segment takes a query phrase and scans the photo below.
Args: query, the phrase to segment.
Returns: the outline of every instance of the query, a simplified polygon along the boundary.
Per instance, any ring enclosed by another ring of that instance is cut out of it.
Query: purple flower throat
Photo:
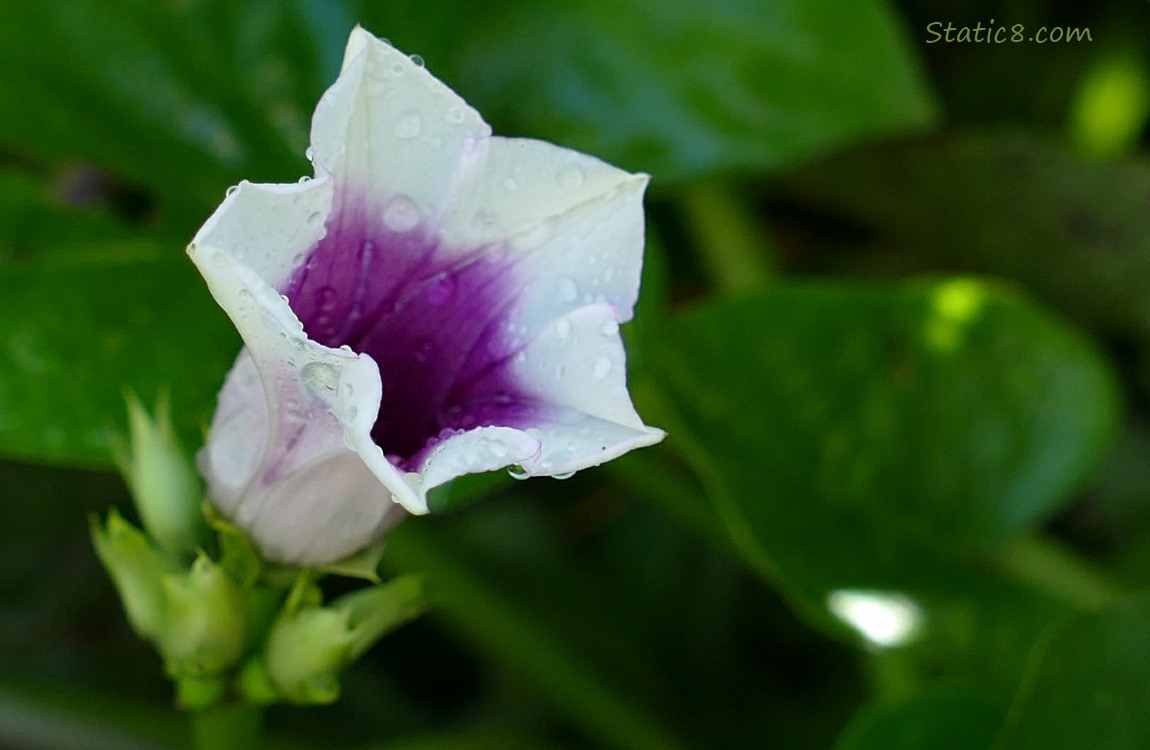
[[[446,248],[413,221],[396,223],[394,210],[373,221],[363,210],[344,206],[329,215],[325,233],[282,290],[311,340],[333,348],[346,345],[356,352],[369,354],[379,366],[383,388],[382,403],[371,436],[395,465],[413,472],[433,445],[458,431],[485,426],[525,427],[537,421],[542,405],[511,375],[511,362],[522,347],[508,318],[520,291],[505,245],[489,245],[464,252]]]

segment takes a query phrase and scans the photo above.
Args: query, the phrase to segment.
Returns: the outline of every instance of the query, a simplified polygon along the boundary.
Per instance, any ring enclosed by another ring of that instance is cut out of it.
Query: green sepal
[[[112,510],[103,526],[95,516],[91,520],[91,533],[96,552],[113,582],[133,630],[143,638],[155,641],[161,636],[166,618],[166,598],[163,579],[168,563],[143,532],[127,521],[116,510]]]
[[[135,395],[129,392],[125,396],[128,412],[129,435],[127,441],[118,441],[115,447],[116,461],[130,489],[144,528],[160,548],[176,558],[193,553],[199,546],[204,524],[200,509],[203,493],[201,484],[171,425],[168,399],[163,393],[158,399],[155,419],[150,415]]]
[[[174,678],[195,677],[218,674],[232,666],[242,655],[245,643],[247,620],[247,603],[241,591],[223,569],[201,553],[187,572],[163,576],[163,585],[167,607],[166,625],[160,644],[169,674]]]

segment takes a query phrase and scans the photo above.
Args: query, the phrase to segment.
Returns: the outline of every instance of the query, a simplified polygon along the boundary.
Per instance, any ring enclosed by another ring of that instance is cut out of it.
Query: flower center
[[[394,464],[413,472],[433,445],[458,431],[484,426],[524,427],[530,423],[538,408],[512,376],[510,365],[522,346],[509,314],[518,292],[505,247],[493,246],[463,251],[443,247],[423,228],[411,222],[395,223],[384,211],[378,222],[368,218],[364,211],[341,208],[328,217],[327,231],[283,291],[311,339],[329,347],[349,346],[353,351],[370,355],[379,366],[384,392],[372,437]]]

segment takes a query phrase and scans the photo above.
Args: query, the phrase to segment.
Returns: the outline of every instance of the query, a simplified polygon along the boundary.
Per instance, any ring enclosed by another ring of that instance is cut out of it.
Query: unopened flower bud
[[[218,674],[235,664],[243,652],[246,630],[246,607],[243,594],[227,574],[207,557],[201,554],[186,573],[163,576],[166,610],[165,625],[160,644],[170,674],[174,677],[197,677]]]
[[[118,458],[121,470],[131,490],[144,527],[163,549],[174,556],[195,551],[203,523],[201,515],[202,492],[198,478],[182,449],[171,425],[167,400],[162,397],[158,403],[154,420],[134,396],[127,398],[129,422],[129,442],[121,450]]]
[[[165,597],[163,579],[165,569],[163,557],[153,546],[146,535],[113,510],[102,527],[94,518],[91,531],[95,549],[118,592],[131,625],[140,636],[153,641],[160,636],[165,620]]]

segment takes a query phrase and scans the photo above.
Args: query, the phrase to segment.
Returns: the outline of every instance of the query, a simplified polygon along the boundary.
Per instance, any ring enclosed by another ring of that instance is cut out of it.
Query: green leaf
[[[1150,651],[1147,647],[1147,635],[1150,631],[1150,597],[1144,595],[1126,600],[1102,613],[1080,616],[1052,634],[1051,638],[1037,649],[1030,674],[1010,712],[1006,726],[994,747],[1004,750],[1068,750],[1088,747],[1094,750],[1120,750],[1150,746],[1150,691],[1146,690],[1150,672]]]
[[[985,750],[1000,730],[1005,709],[986,697],[981,691],[972,688],[948,686],[923,692],[907,700],[888,705],[880,704],[869,707],[860,713],[843,734],[834,750]]]
[[[185,3],[153,3],[136,0],[78,0],[63,14],[36,0],[15,0],[0,7],[0,62],[7,74],[0,81],[0,97],[21,104],[0,111],[0,143],[40,157],[75,159],[95,164],[164,195],[173,210],[197,213],[208,208],[221,189],[241,176],[253,179],[286,178],[285,171],[302,169],[309,115],[327,81],[321,80],[325,45],[301,3],[265,4],[201,0]]]
[[[111,465],[110,436],[124,420],[123,392],[130,388],[148,403],[162,387],[173,394],[173,423],[185,445],[199,445],[225,373],[240,346],[238,338],[181,252],[154,244],[147,246],[148,259],[13,268],[0,275],[0,329],[6,332],[0,352],[0,453],[15,457],[93,465]]]
[[[883,589],[925,585],[945,588],[953,570],[941,564],[988,552],[1059,510],[1090,469],[1111,435],[1116,411],[1114,384],[1109,370],[1083,339],[1032,304],[999,287],[969,280],[895,286],[791,285],[746,298],[706,305],[672,320],[651,353],[651,373],[660,383],[659,409],[648,418],[666,428],[697,467],[735,543],[752,565],[820,611],[827,593],[840,588]]]
[[[885,3],[874,0],[855,2],[776,0],[692,0],[569,0],[557,3],[500,2],[482,14],[469,13],[470,6],[451,2],[420,29],[406,21],[416,12],[422,20],[426,4],[402,2],[366,7],[376,32],[392,38],[407,51],[426,56],[433,69],[453,83],[495,123],[497,132],[528,134],[560,142],[667,181],[720,171],[773,169],[857,141],[924,127],[934,117],[932,99],[910,47]]]
[[[834,270],[871,269],[885,274],[948,271],[977,272],[1017,280],[1083,322],[1114,337],[1137,337],[1144,351],[1150,344],[1150,233],[1146,232],[1146,207],[1150,202],[1150,159],[1143,157],[1122,161],[1099,161],[1074,155],[1060,139],[1029,133],[968,133],[853,152],[798,173],[784,182],[782,189],[788,197],[860,229],[867,239],[850,246],[850,254],[822,257]]]
[[[582,585],[571,563],[554,552],[559,543],[527,517],[496,510],[464,518],[462,528],[449,517],[433,530],[426,519],[411,519],[390,532],[384,563],[396,569],[426,575],[427,601],[433,612],[441,613],[480,650],[530,682],[562,713],[574,720],[605,747],[670,749],[684,746],[661,721],[661,716],[648,708],[661,688],[634,674],[636,658],[617,629],[610,626],[611,610],[599,593]]]

